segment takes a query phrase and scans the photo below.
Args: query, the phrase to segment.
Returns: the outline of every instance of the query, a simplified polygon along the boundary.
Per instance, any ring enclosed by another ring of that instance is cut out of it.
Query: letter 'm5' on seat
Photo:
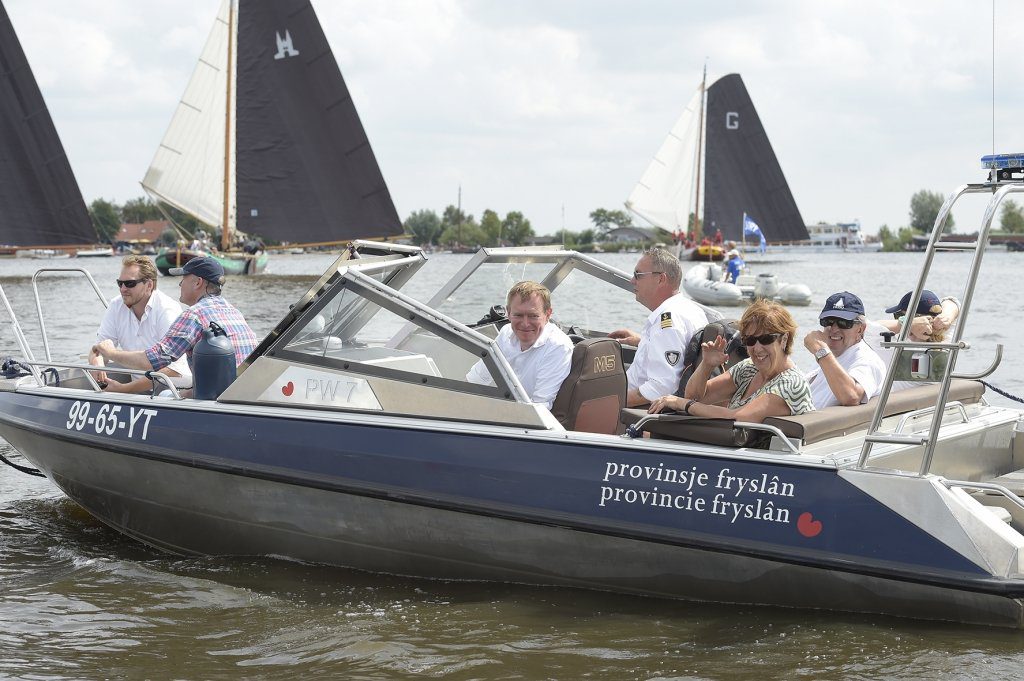
[[[614,434],[619,426],[619,414],[625,403],[627,380],[622,363],[620,343],[612,339],[600,338],[581,341],[574,348],[570,371],[560,388],[552,407],[552,413],[566,429],[594,433]]]

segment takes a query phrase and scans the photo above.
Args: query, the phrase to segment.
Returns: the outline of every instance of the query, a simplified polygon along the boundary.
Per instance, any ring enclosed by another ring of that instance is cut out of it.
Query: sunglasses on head
[[[855,325],[856,321],[837,318],[835,317],[828,317],[819,321],[822,328],[827,328],[834,325],[841,329],[850,329]]]
[[[750,347],[759,342],[762,346],[767,346],[776,342],[783,334],[779,333],[769,333],[755,336],[745,336],[741,338],[742,342],[745,346]]]
[[[124,287],[130,289],[134,288],[137,285],[145,280],[141,279],[137,279],[123,280],[117,279],[116,282],[118,287]]]

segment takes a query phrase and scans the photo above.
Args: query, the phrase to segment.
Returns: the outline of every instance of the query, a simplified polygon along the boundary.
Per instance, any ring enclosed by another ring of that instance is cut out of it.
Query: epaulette
[[[660,327],[663,329],[667,329],[673,326],[672,322],[671,313],[670,311],[666,311],[661,314],[660,321]]]

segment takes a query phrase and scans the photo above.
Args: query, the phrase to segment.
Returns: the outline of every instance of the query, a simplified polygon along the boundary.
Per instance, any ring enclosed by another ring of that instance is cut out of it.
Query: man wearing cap
[[[129,255],[122,260],[120,277],[117,281],[119,295],[111,300],[96,335],[96,343],[108,339],[119,348],[126,350],[144,350],[159,340],[182,312],[181,304],[156,288],[157,271],[152,261],[145,256]],[[96,377],[105,390],[112,392],[141,393],[152,390],[152,381],[145,378],[137,378],[124,383],[109,379],[105,372],[96,372]],[[191,373],[186,359],[182,358],[159,370],[175,380],[175,384],[182,388],[191,386]],[[103,357],[96,352],[90,352],[88,360],[91,365],[104,367]]]
[[[660,397],[677,392],[684,365],[683,360],[687,346],[693,334],[718,318],[710,319],[704,310],[679,292],[682,275],[678,258],[663,248],[653,248],[646,251],[637,264],[632,279],[636,300],[652,311],[640,333],[626,329],[610,332],[609,337],[637,347],[636,355],[627,372],[627,407],[647,404]]]
[[[850,292],[844,291],[830,295],[818,318],[823,330],[811,332],[804,337],[805,348],[813,355],[819,366],[805,377],[810,387],[812,400],[816,409],[837,405],[852,406],[866,402],[879,393],[885,375],[886,367],[882,360],[863,340],[867,324],[861,299]]]
[[[93,347],[105,359],[132,368],[157,370],[186,355],[191,363],[192,351],[211,322],[215,322],[226,331],[234,347],[236,364],[241,364],[257,345],[257,339],[239,311],[222,297],[221,288],[225,280],[223,267],[213,258],[208,256],[189,260],[183,267],[169,270],[172,276],[181,276],[179,300],[189,307],[177,318],[162,338],[145,350],[135,351],[119,350],[107,339]]]
[[[898,303],[885,309],[886,313],[893,315],[893,319],[874,321],[868,323],[864,339],[869,345],[882,359],[885,365],[890,364],[894,349],[881,347],[884,333],[898,334],[905,323],[911,324],[907,340],[919,342],[942,342],[948,329],[955,323],[960,311],[960,304],[956,298],[948,296],[940,300],[936,294],[929,290],[923,290],[914,315],[907,315],[913,291],[906,293]],[[901,381],[894,381],[892,389],[897,391],[921,385],[921,382]]]

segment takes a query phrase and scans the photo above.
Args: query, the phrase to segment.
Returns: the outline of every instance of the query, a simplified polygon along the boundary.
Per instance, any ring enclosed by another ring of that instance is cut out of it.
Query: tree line
[[[880,226],[878,234],[885,251],[904,251],[916,235],[925,235],[930,234],[945,198],[939,193],[921,189],[913,195],[910,202],[909,225],[894,230],[885,225]],[[1024,234],[1024,209],[1014,201],[1008,199],[1003,201],[1000,215],[999,228],[1003,234]],[[944,227],[944,232],[949,233],[954,230],[955,222],[951,213]]]
[[[167,220],[168,218],[189,233],[193,233],[199,229],[210,229],[192,216],[165,204],[162,208],[146,197],[137,197],[120,204],[99,197],[90,203],[88,209],[89,215],[101,243],[113,243],[120,228],[123,223],[140,223],[152,220]],[[157,239],[158,244],[173,246],[177,237],[170,230]]]

